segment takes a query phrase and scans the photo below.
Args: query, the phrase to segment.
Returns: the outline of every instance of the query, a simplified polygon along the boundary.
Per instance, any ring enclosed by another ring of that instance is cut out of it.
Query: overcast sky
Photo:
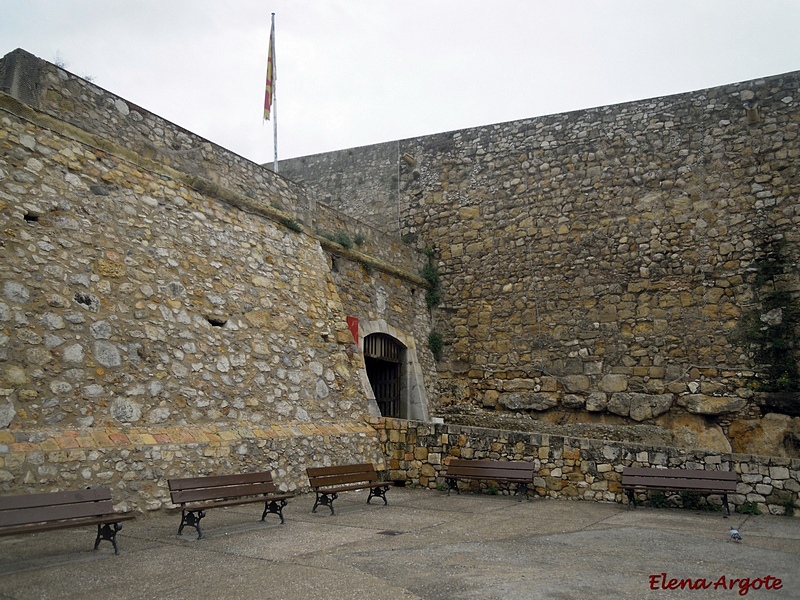
[[[276,13],[278,158],[287,158],[470,127],[678,93],[800,70],[800,0],[65,0],[0,0],[0,56],[20,47],[50,62],[61,62],[71,73],[91,77],[97,85],[259,164],[273,161],[273,124],[262,120],[270,15]]]

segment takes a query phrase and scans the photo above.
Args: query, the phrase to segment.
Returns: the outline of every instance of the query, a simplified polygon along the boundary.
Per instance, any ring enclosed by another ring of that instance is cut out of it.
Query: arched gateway
[[[363,350],[365,366],[365,373],[362,379],[367,397],[370,402],[370,412],[375,416],[383,416],[427,421],[429,417],[427,396],[424,387],[414,339],[381,321],[361,321],[359,325],[359,345]]]

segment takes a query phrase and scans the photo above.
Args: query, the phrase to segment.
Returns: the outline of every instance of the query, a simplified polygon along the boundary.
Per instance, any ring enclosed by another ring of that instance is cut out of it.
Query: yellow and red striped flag
[[[274,36],[274,18],[273,18],[270,36],[268,56],[266,80],[266,88],[264,104],[264,120],[269,120],[274,96],[275,72],[275,59]]]

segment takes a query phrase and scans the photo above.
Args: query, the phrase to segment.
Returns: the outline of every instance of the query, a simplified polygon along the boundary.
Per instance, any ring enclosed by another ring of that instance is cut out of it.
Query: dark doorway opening
[[[402,358],[403,346],[389,335],[378,333],[367,336],[364,340],[364,355],[366,370],[381,416],[403,418],[401,402],[402,392],[401,386]]]

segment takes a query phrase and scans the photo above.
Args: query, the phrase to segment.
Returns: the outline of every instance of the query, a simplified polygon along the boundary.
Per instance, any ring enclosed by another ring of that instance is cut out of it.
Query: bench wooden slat
[[[491,478],[495,477],[503,479],[511,478],[518,479],[531,479],[534,469],[533,464],[526,464],[523,466],[514,465],[506,466],[500,465],[480,466],[461,463],[455,464],[450,463],[447,468],[447,474],[453,476],[458,476],[466,478]]]
[[[624,467],[622,475],[622,487],[628,497],[629,509],[636,505],[635,491],[657,491],[688,492],[712,494],[718,494],[722,496],[725,518],[730,514],[727,498],[727,494],[736,492],[738,481],[738,474],[734,472],[693,469],[680,469],[676,468],[666,469],[639,467]]]
[[[393,482],[389,481],[380,481],[378,474],[373,464],[369,463],[356,464],[321,467],[308,467],[306,470],[311,488],[316,494],[316,500],[311,512],[316,512],[317,507],[321,504],[330,507],[331,514],[335,514],[333,504],[339,492],[370,489],[367,504],[374,497],[381,497],[387,505],[386,492]]]
[[[172,491],[171,493],[172,503],[177,504],[210,500],[222,500],[247,496],[253,496],[276,493],[278,490],[272,482],[255,483],[236,485],[229,485],[217,487],[199,487],[188,489]]]
[[[295,497],[294,494],[288,493],[283,494],[266,496],[237,498],[215,501],[201,501],[194,503],[186,503],[181,506],[188,511],[195,511],[232,506],[235,506],[254,503],[262,501],[268,503],[276,502],[290,499]]]
[[[275,485],[270,471],[259,472],[169,479],[168,484],[173,504],[181,506],[182,512],[178,535],[188,525],[196,529],[199,539],[203,537],[200,522],[205,516],[205,511],[209,509],[263,502],[265,507],[261,518],[262,522],[268,513],[279,515],[282,525],[285,521],[282,512],[287,500],[294,497],[293,493],[280,491]]]
[[[352,491],[356,490],[372,488],[377,488],[392,485],[392,482],[374,481],[376,482],[361,482],[349,485],[325,486],[317,486],[315,489],[321,492],[325,492],[329,493],[334,492]]]
[[[318,467],[310,467],[306,468],[308,477],[327,476],[346,474],[360,473],[377,474],[373,464],[368,463],[363,463],[359,464]]]
[[[128,513],[119,513],[102,517],[89,517],[77,519],[71,519],[52,522],[40,522],[25,524],[13,525],[0,529],[0,537],[5,536],[39,532],[95,525],[112,524],[134,519],[136,515]]]
[[[448,494],[454,489],[461,493],[455,481],[464,480],[491,481],[517,484],[516,493],[521,489],[526,497],[528,497],[528,484],[532,483],[535,472],[535,468],[533,462],[521,461],[491,460],[485,459],[465,459],[451,458],[447,466],[444,476],[449,485]]]
[[[368,482],[377,479],[377,475],[374,471],[372,475],[366,474],[361,472],[350,474],[328,475],[309,476],[309,480],[313,482],[312,487],[328,487],[359,483],[360,482]]]
[[[0,497],[0,511],[22,508],[30,508],[40,506],[53,506],[61,504],[73,504],[77,502],[83,502],[107,500],[112,500],[110,488],[104,487],[102,488],[89,488],[78,490],[55,492],[49,492],[26,494],[11,496],[4,496]]]
[[[116,554],[120,553],[116,541],[116,534],[121,528],[120,522],[135,518],[134,513],[117,513],[114,509],[109,488],[88,488],[84,489],[58,492],[38,493],[0,497],[0,536],[12,535],[92,525],[98,526],[95,548],[96,550],[101,540],[111,541]]]
[[[623,487],[631,487],[657,489],[656,488],[663,490],[668,489],[688,490],[716,492],[736,492],[737,481],[723,480],[699,479],[671,478],[667,477],[644,477],[636,476],[634,477],[627,477],[623,482]]]
[[[114,513],[113,505],[110,500],[99,502],[87,502],[68,504],[59,504],[52,506],[40,506],[0,511],[0,527],[32,523],[89,517]]]
[[[172,479],[168,481],[170,490],[184,490],[198,488],[209,488],[252,483],[273,482],[271,472],[254,472],[229,475],[219,475]]]

